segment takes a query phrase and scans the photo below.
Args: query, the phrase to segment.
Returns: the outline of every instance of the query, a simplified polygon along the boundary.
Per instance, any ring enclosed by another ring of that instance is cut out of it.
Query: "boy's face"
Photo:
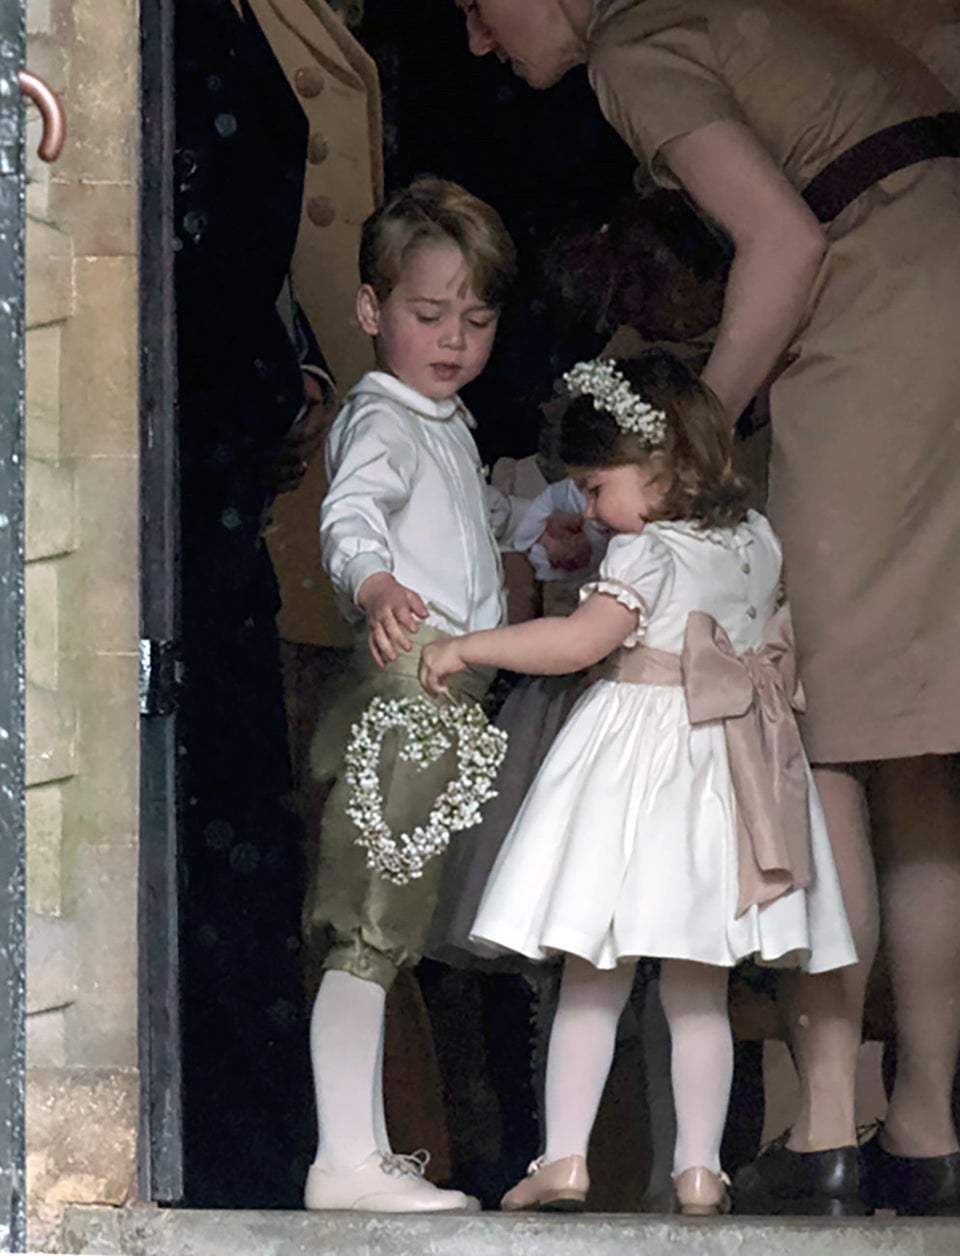
[[[473,290],[470,275],[461,251],[453,243],[425,242],[409,253],[398,281],[388,298],[381,302],[367,284],[361,288],[358,298],[358,317],[363,330],[376,338],[378,358],[381,367],[431,400],[440,401],[451,397],[482,372],[492,349],[499,313],[481,300]]]

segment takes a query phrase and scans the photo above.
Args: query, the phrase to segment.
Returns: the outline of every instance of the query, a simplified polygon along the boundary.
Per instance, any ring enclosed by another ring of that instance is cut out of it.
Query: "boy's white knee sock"
[[[319,1134],[316,1162],[323,1169],[345,1169],[354,1167],[380,1148],[381,1139],[385,1139],[385,1126],[378,1137],[378,1109],[382,1113],[382,1059],[385,995],[383,987],[340,970],[325,972],[314,1003],[310,1028],[310,1048],[316,1100]]]

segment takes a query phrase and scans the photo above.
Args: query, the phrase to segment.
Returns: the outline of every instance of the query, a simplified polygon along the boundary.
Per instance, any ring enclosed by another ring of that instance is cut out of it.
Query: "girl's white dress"
[[[488,880],[471,935],[477,941],[539,959],[557,952],[573,953],[604,969],[635,957],[675,958],[731,967],[745,958],[817,972],[849,965],[856,960],[822,812],[810,779],[811,884],[736,917],[738,890],[736,807],[722,722],[691,727],[682,687],[599,680],[584,694],[557,737],[517,815]],[[761,646],[765,626],[775,611],[781,572],[781,546],[766,519],[754,511],[736,528],[702,530],[690,522],[661,522],[612,540],[597,580],[584,587],[581,596],[610,595],[639,612],[638,628],[626,642],[680,654],[689,614],[697,609],[712,615],[726,632],[737,654]]]

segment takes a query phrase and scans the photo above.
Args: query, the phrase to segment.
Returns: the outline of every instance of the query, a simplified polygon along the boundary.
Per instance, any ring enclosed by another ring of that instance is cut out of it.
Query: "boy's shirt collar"
[[[349,392],[348,397],[372,393],[379,393],[399,402],[420,417],[433,420],[446,421],[459,414],[471,429],[477,425],[458,395],[438,401],[430,399],[387,372],[374,370],[366,373]]]

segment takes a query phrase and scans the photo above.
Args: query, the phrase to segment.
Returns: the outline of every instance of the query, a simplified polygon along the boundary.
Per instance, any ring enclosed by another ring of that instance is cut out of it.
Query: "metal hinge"
[[[175,713],[182,672],[182,667],[177,657],[176,642],[141,638],[140,644],[139,691],[139,711],[141,715],[163,716]]]

